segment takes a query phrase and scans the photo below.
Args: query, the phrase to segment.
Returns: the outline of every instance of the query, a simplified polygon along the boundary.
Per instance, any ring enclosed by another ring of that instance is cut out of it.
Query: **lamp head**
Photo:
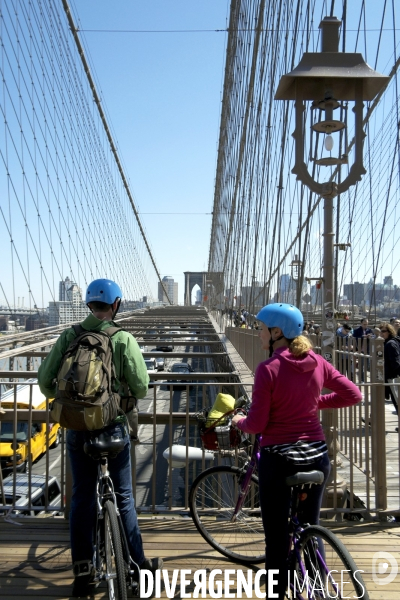
[[[318,100],[325,98],[327,89],[332,93],[332,97],[341,100],[355,101],[357,82],[362,81],[363,85],[363,91],[362,96],[363,100],[373,100],[378,93],[388,84],[389,78],[372,69],[365,61],[361,53],[353,53],[339,52],[338,49],[340,20],[335,17],[325,17],[320,24],[322,31],[322,51],[315,53],[305,53],[297,67],[291,72],[282,76],[275,95],[275,100],[294,100],[300,96],[304,100]]]

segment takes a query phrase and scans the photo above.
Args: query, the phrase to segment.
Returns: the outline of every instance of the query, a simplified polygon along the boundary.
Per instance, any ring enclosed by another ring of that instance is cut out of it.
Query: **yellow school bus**
[[[12,469],[15,461],[17,471],[26,472],[31,457],[31,463],[41,456],[48,448],[54,448],[59,445],[61,432],[59,424],[49,424],[48,431],[48,446],[47,439],[46,423],[33,421],[30,431],[28,431],[29,425],[28,421],[17,421],[16,428],[16,433],[14,433],[14,422],[0,421],[0,458],[2,470],[6,472]],[[46,400],[37,385],[18,385],[16,389],[16,409],[29,409],[29,405],[36,410],[46,410]],[[15,409],[15,403],[14,388],[5,392],[1,398],[1,409]],[[37,380],[28,380],[32,383]]]

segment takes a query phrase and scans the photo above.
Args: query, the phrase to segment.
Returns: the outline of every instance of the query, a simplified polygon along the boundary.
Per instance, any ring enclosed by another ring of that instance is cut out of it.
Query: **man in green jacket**
[[[71,553],[75,580],[72,593],[73,597],[83,597],[93,592],[94,567],[92,563],[93,553],[93,534],[96,516],[95,496],[97,475],[97,463],[83,451],[83,447],[89,435],[86,431],[67,430],[67,448],[69,455],[73,480],[70,516]],[[132,492],[130,449],[130,440],[125,415],[117,416],[113,423],[105,428],[108,433],[121,437],[125,440],[124,450],[115,457],[109,459],[109,468],[132,558],[141,568],[154,572],[162,567],[162,560],[158,558],[149,560],[145,558]],[[149,379],[146,366],[135,338],[129,332],[119,331],[111,337],[116,377],[116,391],[118,392],[123,380],[127,383],[131,394],[137,399],[143,398],[147,393]],[[89,285],[86,294],[86,302],[92,313],[80,324],[83,329],[93,331],[101,331],[116,326],[113,320],[119,308],[122,297],[121,288],[114,282],[107,279],[97,279]],[[51,351],[38,369],[38,382],[42,393],[48,398],[54,398],[56,394],[56,377],[64,354],[76,334],[74,328],[68,328],[62,333]]]

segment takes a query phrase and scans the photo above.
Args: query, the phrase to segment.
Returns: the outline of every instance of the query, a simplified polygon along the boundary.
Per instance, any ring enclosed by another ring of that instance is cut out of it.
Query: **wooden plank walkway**
[[[70,561],[68,524],[63,518],[20,518],[16,520],[21,526],[0,519],[0,599],[25,600],[33,597],[60,599],[70,599],[72,577]],[[199,569],[211,570],[216,569],[241,569],[210,548],[197,532],[190,518],[174,518],[169,517],[139,518],[146,552],[149,557],[161,555],[164,559],[164,566],[171,576],[173,569],[187,569],[193,571]],[[400,571],[400,523],[332,523],[324,522],[343,540],[356,562],[357,566],[365,571],[363,575],[371,600],[397,600],[400,596],[400,573],[391,584],[383,586],[374,582],[372,576],[372,565],[373,555],[379,551],[390,552],[398,563]],[[95,596],[96,600],[106,599],[105,590],[98,588]],[[178,585],[174,598],[181,598]],[[166,593],[162,592],[160,597],[167,598]]]

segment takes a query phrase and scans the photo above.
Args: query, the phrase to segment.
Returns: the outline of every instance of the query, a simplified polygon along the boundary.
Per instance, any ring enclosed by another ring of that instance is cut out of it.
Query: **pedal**
[[[131,586],[132,594],[135,597],[139,597],[139,584],[137,582],[133,582]]]

